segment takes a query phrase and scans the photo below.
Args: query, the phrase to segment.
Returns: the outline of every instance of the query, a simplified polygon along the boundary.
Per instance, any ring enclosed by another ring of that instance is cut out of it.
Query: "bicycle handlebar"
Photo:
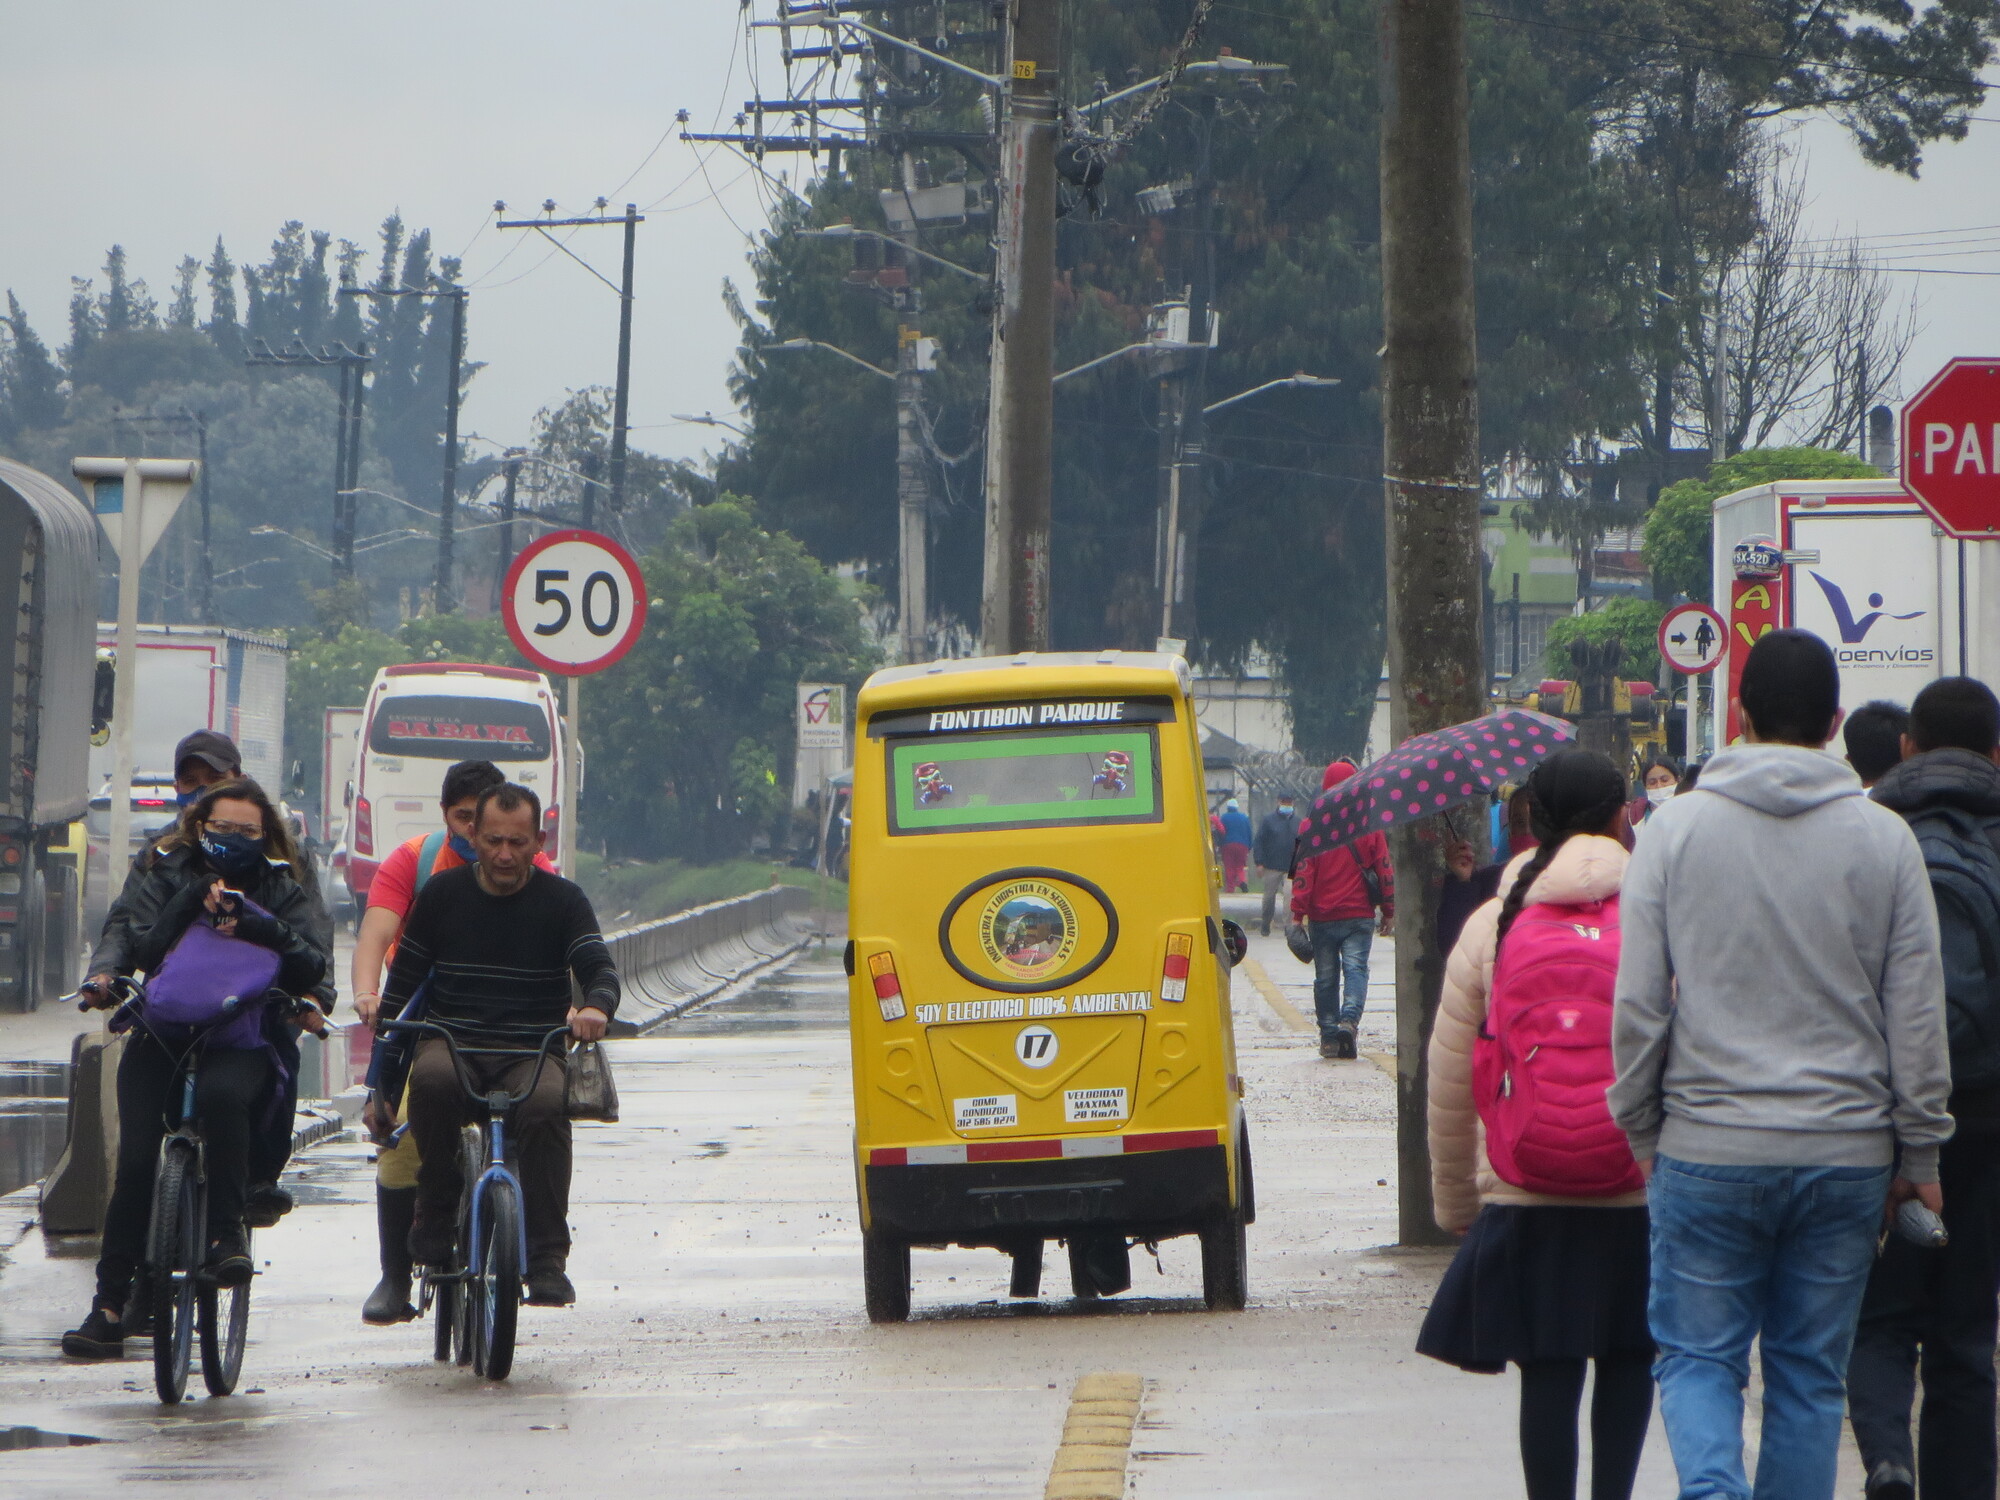
[[[446,1043],[461,1089],[477,1104],[490,1108],[494,1097],[505,1097],[510,1107],[519,1105],[534,1093],[551,1052],[551,1044],[571,1033],[568,1024],[550,1029],[534,1048],[462,1048],[453,1032],[432,1022],[383,1019],[378,1022],[378,1030],[385,1033],[396,1032],[440,1037]],[[470,1084],[463,1061],[463,1054],[481,1056],[536,1058],[536,1065],[526,1088],[517,1093],[497,1089],[486,1092],[476,1091]]]

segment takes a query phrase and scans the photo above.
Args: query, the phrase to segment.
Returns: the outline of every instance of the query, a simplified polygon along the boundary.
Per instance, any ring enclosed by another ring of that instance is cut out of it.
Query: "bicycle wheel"
[[[468,1367],[475,1363],[474,1313],[477,1301],[476,1289],[471,1279],[473,1270],[471,1234],[470,1230],[473,1194],[487,1164],[485,1135],[478,1129],[469,1125],[461,1131],[460,1164],[462,1182],[454,1269],[465,1278],[457,1283],[453,1309],[453,1334],[457,1364]]]
[[[504,1380],[511,1371],[522,1288],[521,1239],[522,1227],[519,1191],[513,1182],[499,1178],[490,1184],[485,1195],[485,1230],[474,1277],[468,1284],[475,1346],[474,1363],[475,1372],[490,1380]]]
[[[148,1270],[153,1279],[154,1320],[153,1353],[155,1388],[162,1404],[177,1404],[183,1399],[191,1360],[196,1308],[197,1276],[204,1239],[204,1199],[192,1145],[182,1138],[170,1138],[164,1143],[156,1175],[148,1241]]]
[[[197,1292],[198,1326],[204,1383],[211,1396],[232,1395],[238,1383],[247,1336],[252,1285],[247,1282],[242,1285],[224,1289],[203,1283]]]

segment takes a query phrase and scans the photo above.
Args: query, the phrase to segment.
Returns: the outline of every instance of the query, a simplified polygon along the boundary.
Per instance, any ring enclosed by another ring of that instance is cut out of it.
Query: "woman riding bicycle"
[[[120,1132],[115,1184],[106,1212],[93,1307],[81,1326],[63,1335],[62,1350],[75,1358],[116,1358],[123,1353],[123,1310],[145,1250],[155,1168],[170,1111],[178,1114],[175,1084],[190,1046],[200,1046],[194,1095],[206,1156],[208,1203],[206,1274],[222,1288],[245,1284],[253,1270],[243,1218],[250,1138],[280,1095],[272,1052],[260,1035],[231,1047],[219,1033],[212,1043],[147,1027],[143,1014],[124,1050],[116,1078]],[[207,787],[185,811],[149,869],[127,884],[112,917],[130,930],[130,967],[156,977],[180,938],[198,921],[278,955],[274,989],[303,998],[329,971],[332,954],[315,939],[310,897],[300,882],[301,858],[277,810],[255,781],[234,778]],[[114,1004],[114,973],[94,973],[81,989],[87,1003],[100,1008]],[[320,1029],[319,1011],[307,999],[304,1024]]]

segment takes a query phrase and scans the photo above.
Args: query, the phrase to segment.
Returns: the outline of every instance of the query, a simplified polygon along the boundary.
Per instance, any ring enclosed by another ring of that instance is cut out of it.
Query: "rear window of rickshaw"
[[[888,757],[891,834],[1154,822],[1162,818],[1156,730],[1150,726],[1111,730],[1084,729],[937,737],[891,744]]]

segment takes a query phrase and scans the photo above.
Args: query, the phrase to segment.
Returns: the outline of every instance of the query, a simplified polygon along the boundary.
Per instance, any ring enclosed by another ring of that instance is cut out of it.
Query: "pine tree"
[[[175,328],[193,330],[196,326],[197,318],[195,284],[201,270],[201,263],[194,256],[184,256],[176,271],[176,292],[168,317],[169,324]]]
[[[210,316],[205,329],[218,344],[231,348],[239,341],[241,332],[238,326],[238,305],[235,287],[235,267],[219,235],[207,269],[210,304]]]
[[[94,290],[94,283],[90,278],[72,277],[72,293],[69,306],[71,337],[64,354],[65,363],[73,368],[77,360],[104,332],[102,317]]]
[[[21,305],[11,289],[7,294],[7,314],[1,324],[7,333],[6,348],[0,356],[0,437],[14,437],[24,430],[48,429],[60,425],[65,413],[65,402],[60,385],[60,374],[45,343],[30,325]]]

